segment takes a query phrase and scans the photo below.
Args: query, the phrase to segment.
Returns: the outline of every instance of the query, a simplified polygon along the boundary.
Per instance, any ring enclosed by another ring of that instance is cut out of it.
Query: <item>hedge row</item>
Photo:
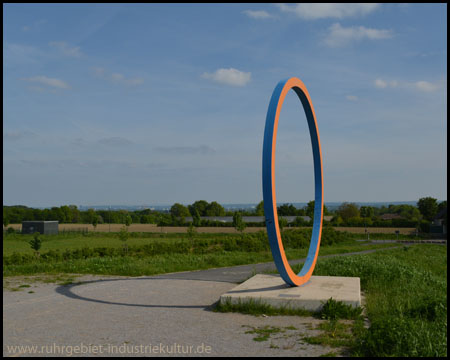
[[[166,254],[204,254],[224,251],[229,252],[233,251],[254,252],[269,251],[270,248],[266,232],[261,231],[253,234],[231,235],[213,239],[203,238],[190,240],[185,238],[175,241],[167,241],[156,239],[147,244],[135,246],[129,246],[127,251],[122,247],[102,247],[90,248],[86,247],[77,249],[57,250],[51,250],[41,253],[39,257],[39,261],[63,261],[73,259],[85,259],[95,257],[106,257],[127,256],[145,257]],[[283,233],[283,244],[286,249],[299,249],[309,247],[311,235],[311,229],[302,229],[300,230],[285,230]],[[348,234],[336,231],[332,228],[324,227],[322,234],[321,245],[330,245],[348,240],[349,238]],[[15,252],[11,255],[3,257],[3,265],[24,264],[37,261],[37,257],[33,254],[23,254]]]

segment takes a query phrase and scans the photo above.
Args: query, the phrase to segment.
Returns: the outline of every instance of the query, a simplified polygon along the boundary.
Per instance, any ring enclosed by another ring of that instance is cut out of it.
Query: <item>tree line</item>
[[[157,224],[161,226],[176,226],[193,224],[195,226],[235,226],[231,224],[225,224],[220,222],[203,219],[200,217],[227,216],[264,216],[264,205],[262,200],[254,209],[233,211],[227,210],[216,201],[209,202],[205,200],[199,200],[187,206],[177,203],[173,204],[169,211],[160,211],[148,209],[131,211],[125,210],[98,210],[90,209],[82,211],[75,205],[64,205],[60,207],[54,207],[47,209],[39,209],[22,206],[3,206],[3,226],[13,223],[19,223],[23,221],[56,220],[60,223],[99,224],[105,223],[120,224],[129,224],[133,223],[146,224]],[[417,206],[403,204],[378,207],[366,206],[359,207],[356,203],[343,202],[336,210],[329,210],[324,205],[324,216],[332,216],[330,224],[336,226],[376,226],[417,227],[424,231],[438,213],[447,207],[447,201],[438,202],[436,198],[428,197],[418,199]],[[279,216],[298,216],[292,224],[294,226],[311,226],[314,218],[314,201],[310,201],[304,208],[297,208],[291,204],[283,204],[277,207]],[[382,216],[386,214],[398,215],[391,220],[383,220]],[[309,216],[310,221],[305,220],[302,216]],[[186,222],[187,217],[192,217],[192,221]]]

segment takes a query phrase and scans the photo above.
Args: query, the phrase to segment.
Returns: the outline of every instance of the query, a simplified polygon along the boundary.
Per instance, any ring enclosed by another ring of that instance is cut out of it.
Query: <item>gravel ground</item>
[[[3,356],[320,356],[336,349],[303,343],[302,337],[316,334],[318,330],[313,330],[321,320],[307,317],[285,316],[258,317],[235,313],[216,313],[211,310],[221,294],[233,288],[237,284],[223,281],[212,281],[169,278],[165,276],[135,278],[86,276],[79,277],[74,284],[62,285],[30,281],[24,277],[8,278],[10,288],[22,289],[18,291],[3,290]],[[264,341],[252,340],[258,335],[247,332],[265,327],[279,331]],[[27,284],[31,287],[17,287]]]

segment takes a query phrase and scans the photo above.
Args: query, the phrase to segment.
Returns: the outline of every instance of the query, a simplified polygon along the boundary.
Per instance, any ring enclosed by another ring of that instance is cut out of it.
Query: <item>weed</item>
[[[257,300],[251,299],[247,301],[243,301],[239,298],[237,303],[232,303],[231,299],[227,298],[226,300],[217,304],[214,311],[221,312],[236,312],[258,316],[265,315],[273,316],[276,315],[285,315],[308,316],[312,316],[314,313],[308,310],[291,308],[287,306],[279,307],[274,307],[271,305]]]
[[[330,297],[323,306],[317,315],[322,319],[332,320],[341,319],[355,319],[360,317],[363,309],[360,307],[355,307],[346,304],[341,301],[337,301]]]
[[[277,327],[266,325],[266,326],[258,328],[251,327],[252,329],[245,332],[247,334],[256,334],[257,336],[253,338],[253,340],[258,342],[267,341],[271,335],[279,333],[285,331]]]
[[[319,357],[337,357],[338,355],[337,353],[330,351],[332,352],[329,352],[325,354],[320,355]]]
[[[310,344],[316,344],[325,345],[333,347],[347,347],[353,345],[353,338],[351,332],[350,333],[351,324],[345,324],[336,320],[330,320],[319,325],[317,329],[323,330],[323,332],[316,336],[304,337],[303,340]]]

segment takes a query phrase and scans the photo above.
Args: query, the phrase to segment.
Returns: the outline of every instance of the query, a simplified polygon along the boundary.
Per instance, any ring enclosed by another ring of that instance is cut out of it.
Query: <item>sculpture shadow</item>
[[[219,301],[216,301],[212,304],[200,305],[181,305],[153,304],[143,304],[127,303],[104,300],[91,298],[74,293],[73,289],[80,285],[93,284],[97,284],[115,281],[122,281],[153,280],[191,280],[184,278],[178,279],[173,277],[169,278],[147,277],[139,277],[141,278],[109,279],[105,279],[86,281],[79,281],[81,282],[65,285],[59,285],[55,290],[56,293],[72,299],[104,304],[109,305],[116,305],[133,307],[156,308],[168,308],[191,309],[202,309],[206,311],[212,311]],[[213,280],[205,280],[191,279],[197,281],[215,281]]]

